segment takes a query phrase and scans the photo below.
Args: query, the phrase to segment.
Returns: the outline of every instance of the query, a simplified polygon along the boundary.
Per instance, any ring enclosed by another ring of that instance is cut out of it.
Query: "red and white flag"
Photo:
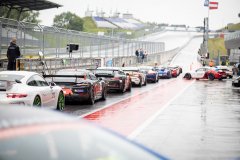
[[[218,9],[218,2],[209,2],[209,9]]]

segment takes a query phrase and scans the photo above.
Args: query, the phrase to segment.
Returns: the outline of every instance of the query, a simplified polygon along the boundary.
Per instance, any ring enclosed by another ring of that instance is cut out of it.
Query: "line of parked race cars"
[[[124,67],[120,68],[116,67],[100,67],[96,69],[64,69],[59,71],[54,75],[45,75],[41,76],[40,74],[34,72],[20,71],[4,71],[0,72],[0,103],[6,103],[10,105],[42,106],[63,111],[66,102],[77,101],[84,101],[92,105],[94,104],[96,100],[107,100],[107,91],[114,90],[117,92],[123,93],[127,91],[131,91],[133,85],[141,87],[148,84],[147,82],[157,83],[161,78],[169,78],[176,77],[182,73],[182,67],[178,65],[173,66],[164,66],[152,67],[148,66],[134,67]],[[215,67],[201,67],[194,71],[189,71],[183,74],[183,78],[188,79],[207,79],[212,80],[216,79],[220,80],[233,77],[233,73],[227,66],[219,66]],[[232,85],[236,87],[240,87],[240,77],[232,81]]]
[[[66,102],[73,101],[84,101],[92,105],[94,104],[96,100],[106,100],[108,90],[114,90],[117,92],[123,93],[127,91],[131,91],[133,85],[141,87],[148,84],[146,82],[151,82],[155,83],[159,81],[160,78],[167,78],[176,77],[182,72],[182,68],[179,66],[160,66],[158,67],[143,66],[139,67],[124,67],[120,68],[116,67],[102,67],[95,69],[64,69],[59,71],[54,75],[41,75],[35,72],[21,71],[0,71],[0,103],[4,103],[10,105],[20,105],[45,107],[54,109],[63,110]]]

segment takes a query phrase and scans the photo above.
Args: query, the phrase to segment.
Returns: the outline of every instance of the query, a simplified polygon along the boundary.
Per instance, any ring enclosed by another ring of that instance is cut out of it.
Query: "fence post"
[[[127,48],[127,56],[129,56],[129,41],[127,40],[128,47]]]

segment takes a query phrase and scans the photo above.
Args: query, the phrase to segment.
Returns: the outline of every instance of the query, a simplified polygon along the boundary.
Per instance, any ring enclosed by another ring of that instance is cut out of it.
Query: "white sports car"
[[[53,83],[52,82],[48,83],[46,81],[40,74],[34,72],[20,71],[1,71],[0,74],[0,103],[6,103],[10,105],[19,105],[34,106],[52,108],[54,109],[63,110],[65,103],[65,98],[61,87],[57,86]]]

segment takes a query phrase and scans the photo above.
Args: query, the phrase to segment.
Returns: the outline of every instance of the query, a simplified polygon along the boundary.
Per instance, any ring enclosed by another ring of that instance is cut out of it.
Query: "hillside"
[[[240,30],[240,23],[238,23],[228,26],[228,30],[232,30],[237,31],[235,30]],[[222,29],[218,29],[221,30],[225,30],[225,28],[220,28]]]
[[[98,33],[98,31],[103,31],[101,32],[107,33],[107,29],[101,29],[97,28],[97,27],[93,21],[91,17],[84,17],[82,18],[84,22],[83,28],[83,32],[96,33]]]

